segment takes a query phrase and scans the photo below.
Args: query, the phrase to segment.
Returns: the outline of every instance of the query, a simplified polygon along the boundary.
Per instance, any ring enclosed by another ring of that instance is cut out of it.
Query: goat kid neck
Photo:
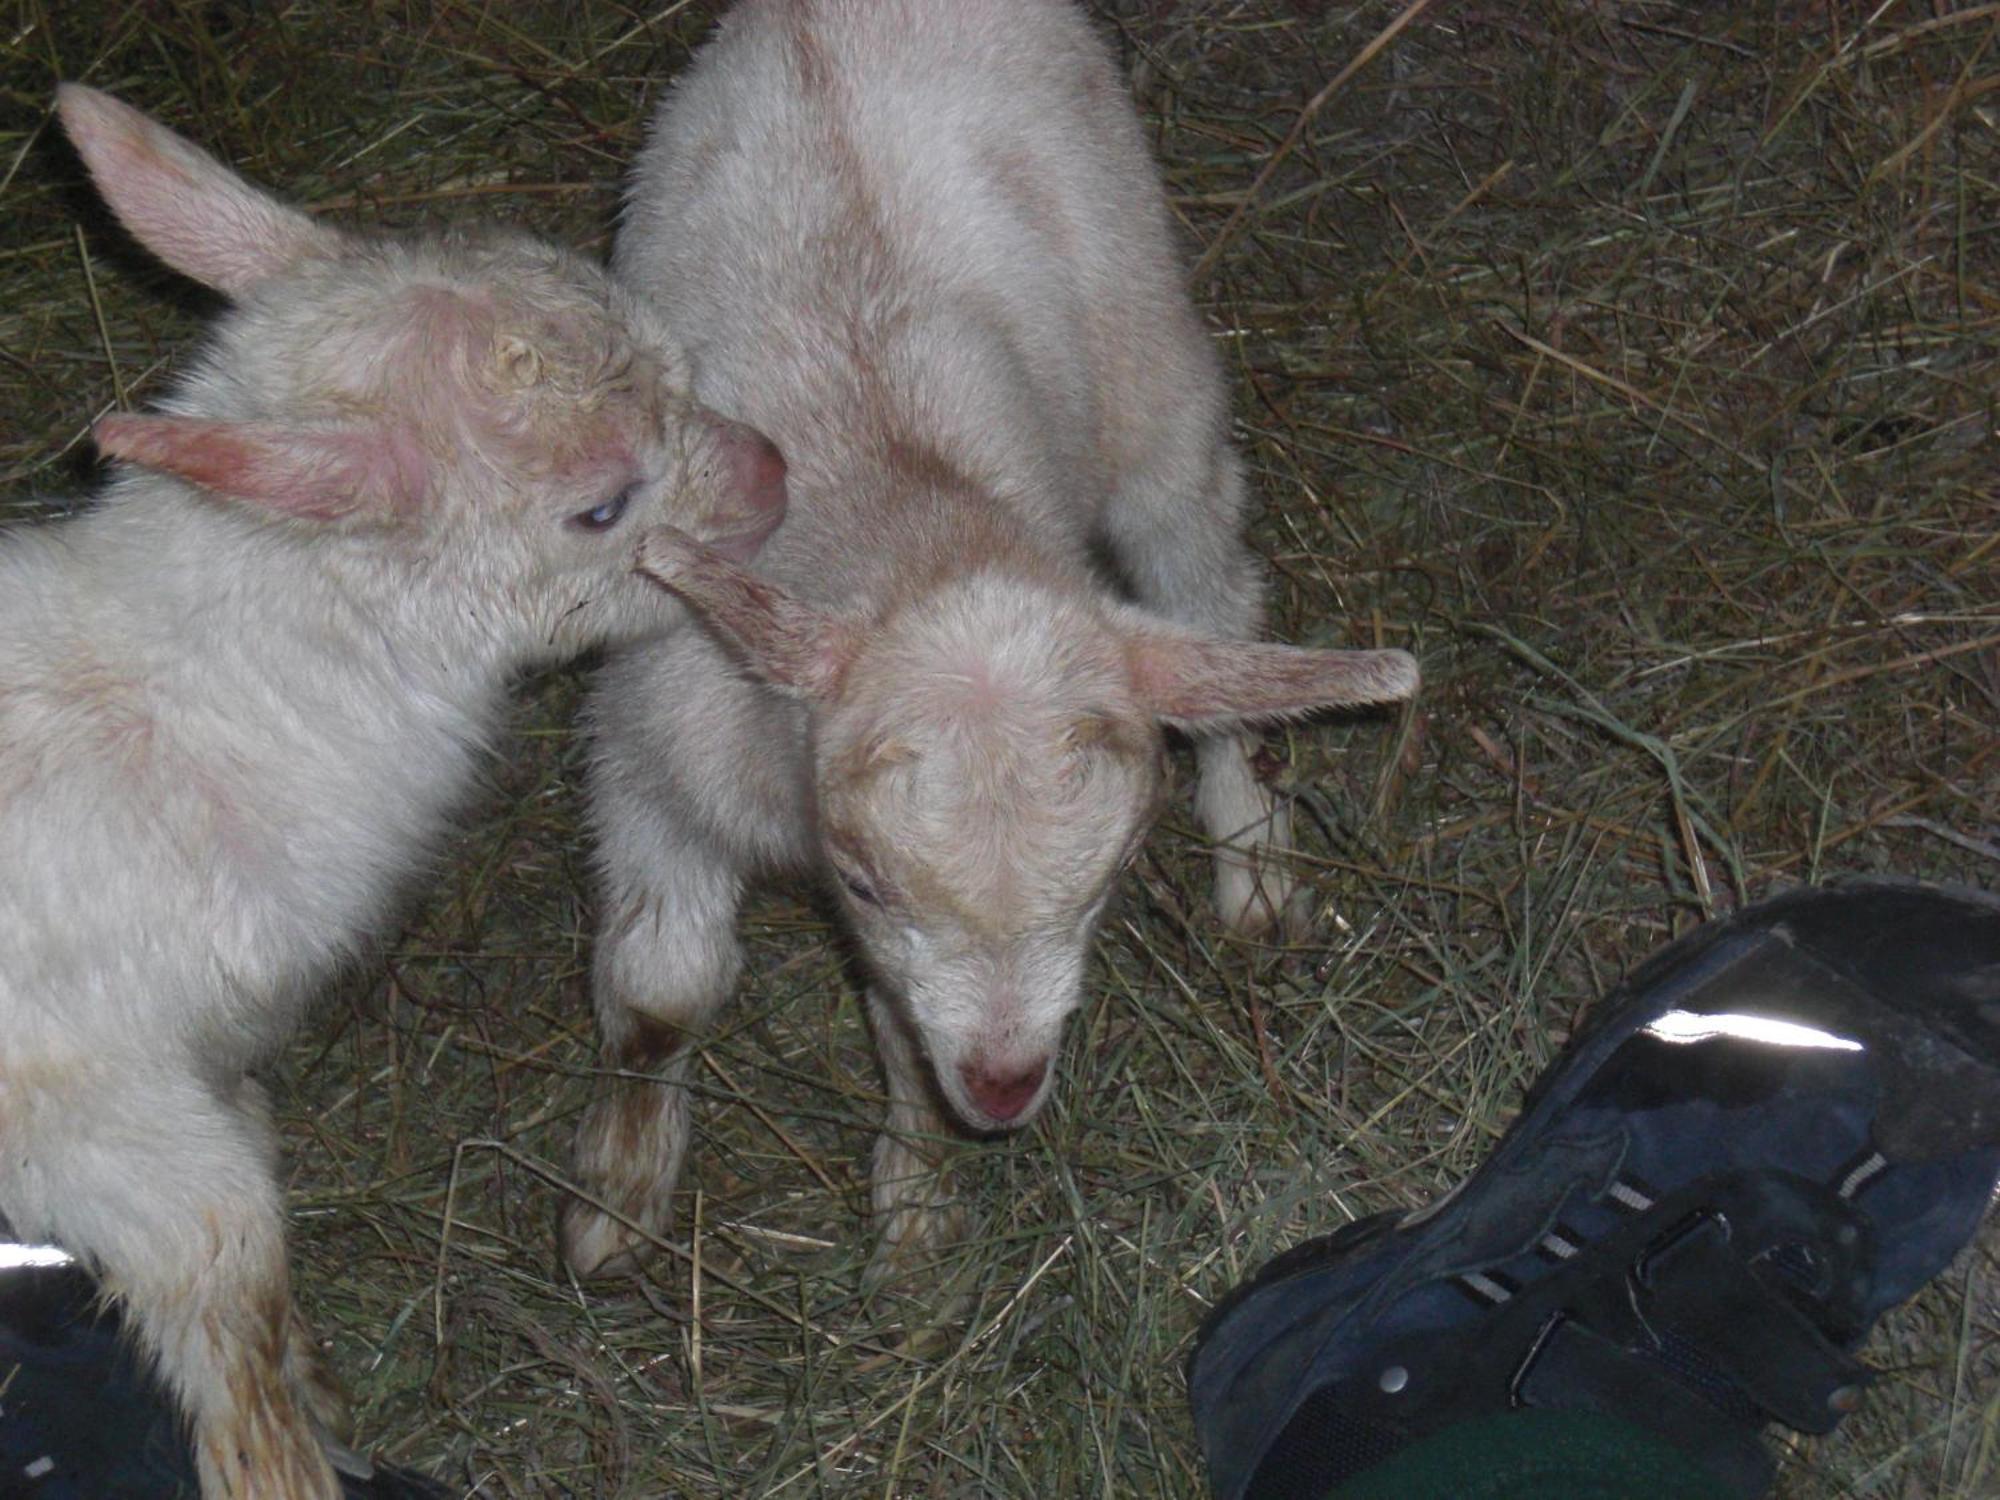
[[[262,517],[166,476],[137,473],[117,479],[94,510],[76,520],[75,585],[89,601],[92,639],[174,690],[191,707],[253,687],[263,698],[413,728],[420,718],[482,725],[497,713],[512,673],[538,653],[465,606],[454,589],[409,588],[406,551],[392,566],[389,551],[408,542],[364,529],[343,532]]]

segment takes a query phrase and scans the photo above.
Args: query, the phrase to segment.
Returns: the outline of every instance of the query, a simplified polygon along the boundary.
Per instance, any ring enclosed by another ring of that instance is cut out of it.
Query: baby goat
[[[1179,277],[1161,187],[1110,57],[1073,6],[1053,0],[745,0],[674,88],[640,157],[613,268],[684,336],[698,393],[770,431],[790,462],[792,517],[750,573],[689,538],[650,535],[643,564],[709,625],[625,654],[606,670],[592,700],[598,746],[591,787],[603,878],[594,996],[608,1067],[662,1079],[610,1081],[580,1126],[579,1174],[613,1216],[577,1199],[565,1209],[564,1253],[582,1274],[630,1264],[663,1229],[687,1140],[686,1045],[735,985],[741,961],[733,923],[749,877],[805,867],[830,873],[874,978],[867,998],[891,1102],[872,1168],[882,1270],[949,1230],[925,1141],[943,1129],[938,1100],[975,1131],[1021,1127],[1046,1097],[1063,1020],[1077,1005],[1089,938],[1119,871],[1142,840],[1161,785],[1162,723],[1198,734],[1199,816],[1216,847],[1216,903],[1229,926],[1258,930],[1286,912],[1293,886],[1269,850],[1287,845],[1290,826],[1250,768],[1245,721],[1408,697],[1418,680],[1409,655],[1251,645],[1260,615],[1256,564],[1238,536],[1245,497],[1216,359]],[[1092,564],[1100,545],[1139,604],[1125,603]]]
[[[118,469],[96,507],[72,520],[0,534],[0,1212],[22,1236],[54,1240],[96,1268],[191,1419],[204,1500],[337,1500],[340,1489],[317,1432],[339,1418],[291,1309],[273,1131],[248,1069],[285,1038],[315,982],[376,927],[471,783],[519,668],[663,628],[681,612],[631,568],[641,530],[671,520],[746,558],[783,515],[782,464],[764,438],[700,409],[653,316],[576,255],[508,232],[402,240],[350,237],[268,197],[183,140],[102,93],[64,87],[61,119],[108,203],[141,244],[233,304],[159,414],[104,416],[94,431]]]

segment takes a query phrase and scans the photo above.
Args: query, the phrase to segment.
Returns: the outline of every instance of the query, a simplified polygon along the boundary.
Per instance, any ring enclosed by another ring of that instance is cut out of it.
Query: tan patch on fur
[[[822,48],[813,27],[812,6],[802,0],[798,0],[787,9],[789,37],[792,45],[793,70],[803,95],[824,97],[833,85],[833,69]]]
[[[246,1302],[209,1310],[203,1320],[213,1346],[224,1357],[223,1388],[227,1403],[222,1411],[205,1414],[197,1433],[206,1496],[211,1476],[231,1500],[331,1500],[340,1490],[309,1421],[292,1399],[284,1377],[286,1343],[293,1316],[284,1286],[256,1291]],[[210,1215],[211,1233],[219,1229]]]
[[[890,468],[913,484],[946,494],[979,494],[982,488],[932,442],[892,428],[884,446],[884,460]]]
[[[41,695],[52,708],[92,722],[92,741],[109,756],[132,764],[149,754],[158,725],[150,706],[145,703],[143,686],[134,678],[112,668],[85,643],[78,642],[50,677],[47,691]]]
[[[599,1125],[598,1166],[611,1169],[615,1179],[627,1180],[635,1191],[649,1181],[660,1154],[659,1132],[662,1101],[659,1090],[674,1085],[619,1078],[603,1102],[604,1114]],[[640,1011],[627,1008],[624,1034],[607,1048],[606,1066],[628,1073],[658,1073],[683,1054],[690,1038],[685,1030]]]
[[[684,170],[688,180],[690,197],[698,197],[725,157],[724,143],[718,136],[711,134],[702,138],[692,150]]]
[[[678,1055],[687,1044],[688,1034],[680,1028],[639,1011],[629,1011],[628,1018],[631,1030],[616,1048],[618,1066],[622,1071],[651,1072]]]
[[[1105,753],[1139,766],[1157,761],[1162,753],[1161,738],[1151,725],[1113,715],[1092,713],[1080,717],[1065,734],[1065,747],[1080,754]]]
[[[1014,212],[1021,222],[1046,243],[1051,253],[1069,260],[1076,256],[1075,236],[1070,222],[1059,210],[1057,197],[1049,192],[1043,171],[1030,151],[1010,146],[984,152],[979,159],[997,196]]]
[[[891,736],[873,736],[850,749],[832,763],[828,775],[851,791],[857,791],[874,778],[894,768],[906,765],[915,760],[918,752],[905,741]],[[835,830],[832,835],[836,843],[843,842],[841,831]],[[844,839],[849,844],[857,842],[849,832]]]
[[[504,384],[515,389],[524,389],[537,383],[541,377],[541,357],[534,347],[525,340],[511,334],[502,336],[495,341],[494,362],[496,372]]]
[[[658,1085],[620,1081],[608,1103],[608,1113],[604,1129],[605,1157],[600,1158],[600,1164],[609,1163],[626,1167],[618,1176],[637,1177],[629,1166],[651,1155],[646,1149],[651,1139],[653,1122],[657,1114],[657,1106],[651,1097],[651,1090]]]

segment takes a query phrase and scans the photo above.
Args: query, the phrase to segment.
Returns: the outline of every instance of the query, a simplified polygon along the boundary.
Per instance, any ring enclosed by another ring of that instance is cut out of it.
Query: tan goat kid
[[[642,528],[671,520],[747,557],[783,514],[782,466],[766,441],[691,404],[683,366],[652,319],[596,268],[555,247],[501,232],[401,240],[350,238],[266,196],[181,139],[106,96],[71,86],[59,98],[63,122],[110,206],[141,243],[233,304],[159,414],[105,416],[95,434],[120,467],[96,505],[75,519],[0,534],[0,1212],[23,1237],[54,1240],[97,1270],[191,1419],[204,1500],[334,1500],[341,1492],[318,1433],[340,1418],[292,1313],[272,1129],[248,1069],[285,1038],[315,982],[377,926],[472,782],[519,668],[662,628],[681,611],[630,570]]]
[[[829,873],[873,974],[868,1003],[892,1101],[872,1170],[884,1268],[949,1231],[928,1169],[944,1106],[975,1131],[1021,1127],[1046,1098],[1063,1020],[1076,1007],[1089,939],[1119,870],[1143,837],[1161,785],[1162,723],[1200,735],[1198,815],[1217,846],[1216,903],[1228,925],[1257,930],[1285,911],[1294,888],[1271,850],[1288,844],[1289,821],[1250,769],[1245,721],[1409,696],[1418,671],[1402,651],[1336,652],[1248,644],[1260,618],[1258,569],[1238,535],[1245,497],[1216,359],[1181,283],[1157,174],[1110,58],[1077,11],[1052,0],[747,0],[674,88],[639,160],[613,269],[686,336],[697,393],[770,431],[790,463],[792,517],[750,572],[681,537],[648,538],[645,564],[709,625],[626,654],[605,672],[593,700],[598,749],[591,786],[604,888],[594,996],[609,1066],[664,1079],[613,1081],[581,1124],[578,1170],[612,1215],[576,1200],[566,1210],[565,1253],[580,1273],[622,1268],[665,1228],[688,1134],[685,1044],[732,991],[741,965],[734,918],[748,878],[810,867]],[[1138,604],[1125,603],[1092,561],[1099,546]]]

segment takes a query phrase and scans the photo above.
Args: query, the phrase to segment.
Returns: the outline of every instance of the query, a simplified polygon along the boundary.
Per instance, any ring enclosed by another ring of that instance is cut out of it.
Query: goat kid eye
[[[858,901],[869,906],[880,907],[883,903],[881,897],[872,885],[862,878],[843,871],[836,871],[843,888]]]
[[[568,518],[568,524],[574,529],[591,532],[604,532],[617,525],[626,513],[638,486],[628,486],[604,502],[590,509],[575,513]]]

